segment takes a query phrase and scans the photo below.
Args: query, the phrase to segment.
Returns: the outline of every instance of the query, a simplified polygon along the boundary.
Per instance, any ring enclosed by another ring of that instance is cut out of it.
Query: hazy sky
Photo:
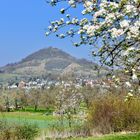
[[[65,51],[68,52],[74,56],[81,57],[89,59],[91,58],[89,48],[85,47],[76,48],[72,46],[71,40],[69,39],[63,39],[65,40],[57,39],[55,36],[45,37],[45,30],[48,26],[49,21],[59,19],[57,18],[62,17],[62,16],[59,11],[61,9],[62,5],[60,7],[60,5],[56,8],[52,8],[50,5],[46,4],[45,0],[1,0],[0,7],[0,66],[7,64],[7,63],[16,62],[20,60],[33,52],[45,47],[52,46],[60,48]],[[78,12],[76,11],[71,11],[74,13],[78,14]]]

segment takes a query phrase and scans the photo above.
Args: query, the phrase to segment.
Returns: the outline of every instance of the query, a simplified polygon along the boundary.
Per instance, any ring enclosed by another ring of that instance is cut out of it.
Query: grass
[[[23,119],[21,118],[27,119],[42,120],[53,120],[56,118],[51,115],[48,115],[48,116],[41,114],[43,113],[38,113],[24,112],[20,112],[16,111],[18,112],[5,112],[0,114],[0,118],[4,117],[7,118],[19,118]]]
[[[26,108],[18,111],[22,112],[26,112],[37,113],[44,113],[42,114],[47,113],[49,115],[50,113],[51,115],[54,110],[53,108],[46,108],[48,109],[44,108],[39,108],[36,110],[33,109],[35,108],[28,106],[26,107],[24,107]]]
[[[51,115],[45,115],[45,113],[41,112],[29,112],[17,111],[15,112],[1,112],[0,115],[0,120],[6,121],[10,123],[21,124],[25,123],[26,122],[31,124],[35,124],[41,129],[45,129],[54,127],[61,128],[69,129],[68,124],[68,122],[65,118],[64,121],[64,126],[61,126],[61,124],[58,117]],[[78,122],[75,122],[75,126],[77,123]]]
[[[43,113],[39,113],[23,112],[3,112],[5,113],[0,113],[0,119],[2,119],[8,121],[10,123],[21,123],[21,124],[25,122],[27,122],[32,124],[36,124],[40,127],[38,128],[47,128],[51,126],[57,122],[57,118],[52,116],[53,115],[48,115],[48,116],[41,114]]]
[[[131,134],[116,134],[108,135],[97,137],[82,138],[72,138],[69,140],[140,140],[140,133],[133,133]]]

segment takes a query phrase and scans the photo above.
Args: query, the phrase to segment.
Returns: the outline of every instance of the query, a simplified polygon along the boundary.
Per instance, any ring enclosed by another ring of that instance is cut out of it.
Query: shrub
[[[102,133],[106,133],[124,131],[139,131],[140,129],[140,101],[138,97],[136,98],[133,97],[132,99],[126,102],[124,101],[124,97],[122,96],[117,96],[110,94],[109,94],[94,100],[89,110],[88,121],[89,125],[90,123],[90,128],[94,128],[97,131]]]
[[[16,135],[18,139],[33,140],[37,135],[39,130],[37,126],[35,125],[30,124],[26,123],[25,123],[22,125],[16,126],[15,131],[16,129]]]
[[[14,130],[10,125],[9,126],[5,120],[1,120],[0,123],[0,140],[11,140],[15,139],[14,135],[15,137],[14,132],[13,130]]]
[[[4,121],[0,121],[0,140],[33,140],[37,135],[39,131],[38,127],[36,125],[25,123],[21,125],[12,124],[8,124],[7,122],[3,120]]]

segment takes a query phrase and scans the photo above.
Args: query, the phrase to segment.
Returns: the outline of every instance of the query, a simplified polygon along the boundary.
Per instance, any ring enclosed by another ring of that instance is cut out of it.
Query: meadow
[[[27,123],[31,124],[35,125],[34,124],[38,126],[40,130],[45,130],[45,131],[57,126],[60,126],[61,127],[60,117],[58,116],[53,116],[53,114],[49,114],[43,111],[45,110],[41,109],[35,112],[33,109],[34,108],[27,108],[27,110],[26,111],[20,110],[21,111],[5,112],[0,112],[0,120],[5,121],[11,124],[22,124]],[[66,129],[69,129],[68,122],[68,120],[66,119],[63,120],[63,125],[62,127]],[[75,124],[76,126],[76,122],[74,122]]]
[[[37,113],[26,112],[22,112],[16,111],[18,112],[5,112],[0,114],[0,118],[1,120],[5,120],[10,123],[16,123],[21,124],[25,122],[33,124],[36,124],[39,128],[44,129],[49,127],[56,123],[57,119],[56,121],[56,118],[51,115],[49,115],[47,116],[37,112]]]
[[[26,111],[27,112],[20,111],[17,111],[13,112],[1,112],[0,115],[0,120],[4,120],[8,122],[9,123],[13,124],[13,123],[17,124],[21,124],[26,123],[35,124],[39,127],[40,131],[46,131],[46,132],[52,127],[58,123],[58,118],[56,116],[50,115],[46,115],[42,112],[38,112]],[[69,138],[70,139],[66,138],[66,139],[64,137],[64,140],[95,140],[140,140],[140,133],[129,133],[131,132],[125,133],[125,131],[123,135],[123,133],[116,133],[112,134],[100,135],[92,137],[87,137]],[[37,140],[39,140],[38,137]],[[49,138],[47,138],[48,140],[49,140]],[[39,137],[40,139],[40,136]],[[51,137],[50,139],[51,140]]]

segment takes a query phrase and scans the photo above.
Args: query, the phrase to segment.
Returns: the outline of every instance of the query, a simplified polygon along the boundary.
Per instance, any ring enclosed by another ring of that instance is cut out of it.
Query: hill
[[[57,48],[49,47],[50,48],[45,48],[38,51],[28,56],[19,62],[18,63],[10,64],[0,68],[0,73],[8,75],[6,74],[8,74],[21,77],[30,77],[46,75],[51,75],[54,77],[66,76],[70,75],[76,77],[95,77],[97,76],[97,72],[96,69],[98,66],[98,65],[85,59],[78,59],[63,51]],[[106,69],[102,68],[101,73],[102,74],[106,73]],[[1,77],[0,79],[1,81]]]

